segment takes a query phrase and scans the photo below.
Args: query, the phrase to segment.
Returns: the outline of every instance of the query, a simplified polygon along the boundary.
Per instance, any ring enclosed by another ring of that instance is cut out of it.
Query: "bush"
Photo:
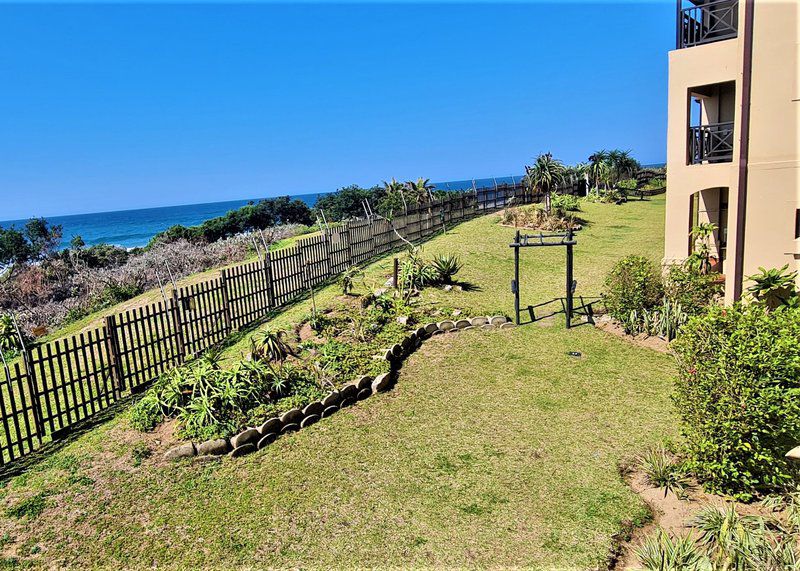
[[[770,312],[762,306],[737,304],[729,308],[713,307],[703,316],[694,318],[683,328],[681,336],[672,344],[680,364],[674,399],[680,416],[687,449],[688,465],[709,491],[731,495],[748,501],[758,494],[782,489],[793,482],[794,470],[783,455],[800,441],[800,309],[784,307]]]
[[[637,183],[636,179],[624,179],[616,182],[616,188],[625,192],[626,194],[637,189]]]
[[[689,317],[705,312],[706,308],[718,298],[722,292],[722,285],[715,282],[715,276],[703,274],[697,269],[684,264],[675,264],[668,267],[663,277],[664,297],[672,303],[680,306]]]
[[[154,429],[164,417],[157,391],[148,391],[138,402],[131,407],[130,419],[132,427],[137,430],[145,432]]]
[[[504,224],[547,231],[565,231],[576,226],[576,220],[574,216],[559,208],[553,208],[549,214],[544,209],[541,205],[535,204],[519,207],[507,208],[503,213],[501,221]]]
[[[623,325],[627,333],[638,333],[638,320],[643,314],[661,303],[663,291],[659,273],[655,264],[647,257],[631,255],[621,259],[614,266],[605,281],[604,292],[602,296],[606,308],[609,314]]]
[[[551,205],[553,209],[564,211],[580,211],[580,201],[578,197],[570,194],[553,194],[551,198]]]

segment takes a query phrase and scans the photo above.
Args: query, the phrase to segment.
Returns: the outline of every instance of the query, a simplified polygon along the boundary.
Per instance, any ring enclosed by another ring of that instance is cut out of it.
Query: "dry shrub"
[[[176,280],[195,273],[244,260],[253,253],[252,236],[247,232],[209,244],[189,242],[185,240],[157,245],[132,256],[121,266],[96,269],[81,263],[72,263],[62,258],[53,258],[17,269],[11,277],[0,282],[0,310],[14,312],[23,328],[28,332],[38,327],[54,328],[147,290],[158,287],[160,278],[162,283],[168,285],[170,272]],[[263,235],[269,244],[298,234],[304,227],[296,225],[285,225],[266,230]],[[262,239],[256,236],[260,248]]]
[[[567,211],[557,208],[553,208],[549,214],[538,204],[508,208],[503,212],[502,219],[502,224],[547,231],[566,231],[571,227],[575,230],[578,225],[575,217]]]

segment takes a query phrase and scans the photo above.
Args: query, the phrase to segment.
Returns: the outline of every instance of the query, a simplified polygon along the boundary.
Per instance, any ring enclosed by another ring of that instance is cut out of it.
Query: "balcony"
[[[737,37],[738,29],[738,0],[714,0],[710,1],[696,0],[688,7],[683,7],[683,0],[677,0],[677,48],[680,49],[733,38]]]
[[[733,157],[734,127],[734,122],[723,122],[689,127],[688,154],[688,164],[697,164],[731,162]]]

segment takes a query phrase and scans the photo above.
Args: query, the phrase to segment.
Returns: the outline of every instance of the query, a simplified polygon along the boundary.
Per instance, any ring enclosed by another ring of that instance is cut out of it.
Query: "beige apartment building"
[[[800,0],[678,0],[676,49],[669,53],[667,164],[668,178],[665,253],[666,264],[684,259],[692,250],[691,228],[702,222],[712,222],[718,226],[711,243],[716,270],[724,275],[726,301],[738,299],[747,285],[746,277],[758,271],[759,266],[770,268],[786,265],[797,271],[800,257],[800,90],[800,20]]]

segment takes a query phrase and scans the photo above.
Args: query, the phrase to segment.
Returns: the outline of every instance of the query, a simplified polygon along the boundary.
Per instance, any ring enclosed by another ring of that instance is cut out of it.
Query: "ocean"
[[[260,198],[230,201],[95,213],[61,216],[50,216],[46,219],[51,223],[61,225],[63,230],[62,248],[67,247],[73,236],[80,235],[87,245],[106,243],[129,248],[146,245],[154,235],[174,225],[192,226],[199,224],[208,219],[223,215]],[[521,177],[499,177],[484,179],[475,179],[476,187],[493,187],[495,183],[499,184],[519,181]],[[434,183],[437,188],[453,190],[467,190],[472,188],[473,180],[468,180]],[[329,192],[303,194],[292,196],[313,206],[317,199]],[[0,227],[7,228],[13,226],[20,228],[25,224],[26,220],[0,221]]]

